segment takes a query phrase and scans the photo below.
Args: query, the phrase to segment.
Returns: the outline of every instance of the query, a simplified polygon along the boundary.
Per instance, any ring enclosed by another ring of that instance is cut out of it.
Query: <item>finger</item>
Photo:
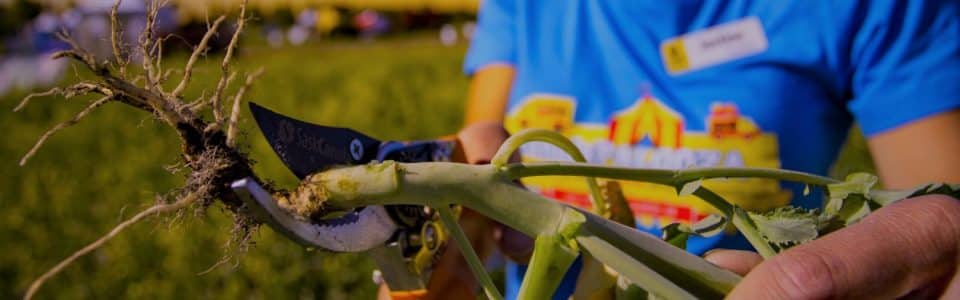
[[[530,237],[516,230],[504,225],[498,224],[494,229],[494,238],[501,253],[513,261],[523,264],[526,264],[529,260],[533,252],[534,240]]]
[[[903,296],[953,272],[957,264],[957,242],[960,237],[960,201],[946,196],[925,196],[901,201],[877,211],[858,223],[809,243],[795,247],[766,261],[755,268],[736,286],[729,296],[733,299],[889,298]]]
[[[755,252],[740,250],[717,249],[708,252],[704,255],[704,259],[713,264],[743,276],[745,275],[757,265],[763,262],[763,258]]]

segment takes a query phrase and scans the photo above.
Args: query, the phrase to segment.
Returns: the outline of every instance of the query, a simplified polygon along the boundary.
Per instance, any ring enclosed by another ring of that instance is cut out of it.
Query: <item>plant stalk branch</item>
[[[475,277],[481,284],[488,299],[501,300],[504,298],[497,289],[489,275],[485,270],[479,258],[450,209],[449,205],[441,205],[436,207],[442,222],[445,227],[450,231],[453,238],[460,251],[463,255]]]
[[[491,165],[500,168],[506,166],[510,158],[523,144],[536,141],[549,143],[565,151],[575,162],[586,163],[586,159],[578,148],[568,139],[558,132],[542,129],[525,129],[513,135],[505,141],[491,160]],[[590,193],[593,212],[599,215],[606,215],[609,209],[608,204],[602,193],[596,178],[588,176],[586,180]]]
[[[516,163],[505,166],[502,172],[507,178],[514,179],[537,176],[584,176],[656,183],[676,187],[699,179],[724,178],[744,178],[751,177],[783,180],[821,186],[841,182],[831,178],[793,171],[778,169],[756,168],[695,168],[675,170],[663,169],[652,169],[617,167],[577,163],[552,162],[538,163]]]

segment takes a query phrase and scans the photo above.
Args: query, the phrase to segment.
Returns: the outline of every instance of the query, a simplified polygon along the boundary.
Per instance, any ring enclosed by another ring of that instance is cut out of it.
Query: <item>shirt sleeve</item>
[[[505,0],[483,0],[480,7],[477,24],[474,31],[471,43],[466,56],[463,68],[466,75],[471,75],[479,69],[487,65],[496,63],[515,64],[516,50],[516,21],[514,17],[516,12],[516,6],[519,1]]]
[[[944,0],[940,1],[872,1],[870,6],[851,44],[851,89],[853,98],[846,105],[860,124],[866,136],[877,134],[938,113],[960,108],[960,17],[960,1]]]

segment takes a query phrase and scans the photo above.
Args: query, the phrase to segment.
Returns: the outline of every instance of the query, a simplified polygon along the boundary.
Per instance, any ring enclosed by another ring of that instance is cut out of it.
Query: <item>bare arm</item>
[[[949,112],[938,114],[900,127],[891,131],[878,134],[867,140],[880,176],[886,188],[909,188],[920,184],[934,182],[960,182],[960,110],[954,110]]]
[[[515,75],[515,71],[512,66],[504,64],[495,64],[483,68],[476,72],[472,78],[468,92],[468,97],[466,106],[465,125],[467,126],[482,122],[495,122],[499,124],[503,123],[510,92]]]

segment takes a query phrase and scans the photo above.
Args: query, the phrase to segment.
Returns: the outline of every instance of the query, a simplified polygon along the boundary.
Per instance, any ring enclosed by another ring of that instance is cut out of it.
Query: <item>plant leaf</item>
[[[691,235],[695,235],[703,237],[709,237],[721,233],[727,224],[727,220],[723,216],[712,214],[705,218],[689,226],[684,224],[677,223],[673,223],[663,228],[662,233],[663,240],[681,249],[686,249],[686,243]]]
[[[857,222],[868,215],[871,211],[867,198],[863,195],[857,194],[850,194],[843,201],[843,205],[840,211],[835,215],[838,219],[844,222],[844,225],[850,225]]]
[[[926,188],[925,186],[918,189],[910,190],[901,190],[893,191],[881,190],[877,190],[871,191],[870,196],[870,200],[880,206],[886,206],[896,202],[910,197]]]
[[[686,245],[692,231],[688,226],[678,223],[673,223],[663,228],[662,232],[662,236],[663,240],[672,245],[677,247],[681,249],[686,249]]]
[[[790,207],[783,207],[761,214],[748,212],[750,217],[763,237],[769,242],[782,247],[786,247],[806,242],[814,239],[819,236],[818,230],[821,223],[821,217],[814,211],[808,211],[803,209]]]
[[[877,176],[866,173],[855,173],[847,176],[844,182],[828,185],[827,189],[829,197],[824,208],[826,214],[837,214],[844,208],[844,201],[850,194],[859,194],[866,198],[870,196],[870,191],[878,181]]]
[[[692,181],[684,184],[678,191],[678,197],[681,197],[691,195],[695,192],[701,187],[703,179],[697,179],[699,180]]]
[[[721,233],[728,223],[726,218],[720,215],[716,214],[712,214],[692,225],[691,224],[690,228],[692,232],[700,236],[706,237],[710,237],[715,235]]]

